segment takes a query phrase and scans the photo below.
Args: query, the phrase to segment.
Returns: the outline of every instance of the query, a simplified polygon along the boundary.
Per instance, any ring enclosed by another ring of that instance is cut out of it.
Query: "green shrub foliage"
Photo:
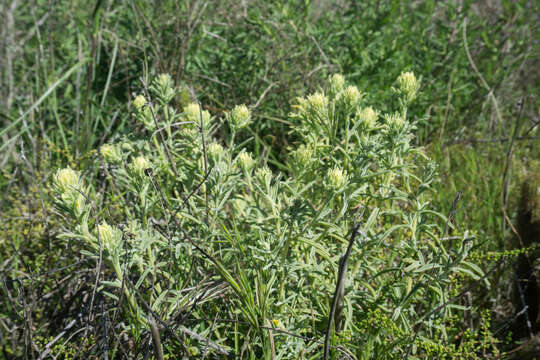
[[[419,82],[413,73],[403,73],[395,82],[396,109],[385,114],[367,104],[362,90],[347,84],[342,75],[330,76],[326,87],[310,95],[296,99],[289,117],[292,127],[287,159],[282,164],[255,157],[247,150],[252,145],[249,130],[258,117],[242,104],[218,119],[196,102],[175,109],[171,103],[178,91],[169,75],[161,75],[132,102],[134,128],[142,129],[145,138],[136,140],[124,139],[101,147],[103,178],[99,183],[69,168],[58,170],[52,182],[59,209],[73,220],[63,236],[68,241],[80,241],[86,255],[100,261],[105,274],[98,288],[127,313],[125,328],[137,339],[149,325],[149,314],[184,335],[185,344],[176,351],[224,353],[250,353],[255,358],[297,358],[301,353],[320,358],[337,277],[339,261],[347,246],[354,224],[359,224],[347,270],[345,288],[331,341],[333,357],[340,358],[350,355],[360,359],[424,356],[450,356],[455,335],[444,330],[444,322],[455,324],[463,309],[449,300],[458,293],[454,276],[480,278],[483,272],[467,259],[473,237],[469,232],[446,234],[451,225],[444,215],[431,210],[431,185],[436,179],[436,168],[421,149],[412,144],[416,121],[407,117],[407,108],[417,95]],[[165,343],[174,348],[175,338],[170,336]],[[462,356],[474,358],[474,351]]]

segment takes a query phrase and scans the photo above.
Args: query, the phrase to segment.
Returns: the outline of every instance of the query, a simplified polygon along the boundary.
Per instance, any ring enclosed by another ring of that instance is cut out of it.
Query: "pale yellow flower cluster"
[[[115,227],[108,224],[108,223],[104,221],[100,224],[97,227],[99,238],[104,249],[112,253],[116,248],[117,249],[121,241],[122,235],[121,231]]]
[[[148,159],[143,156],[139,156],[135,158],[131,162],[130,166],[133,172],[139,176],[143,176],[144,175],[144,171],[149,168],[153,168],[151,163]]]
[[[191,121],[197,124],[201,124],[201,117],[202,119],[202,123],[206,125],[209,123],[210,119],[210,114],[207,110],[202,110],[198,103],[189,103],[184,109],[184,113],[188,121]]]
[[[405,96],[408,102],[411,102],[415,98],[420,87],[420,83],[412,72],[404,72],[399,76],[397,80],[401,91]]]
[[[345,79],[343,75],[339,74],[335,74],[330,77],[329,81],[331,89],[336,93],[340,92],[344,89],[345,85]]]
[[[227,114],[227,118],[231,125],[235,130],[244,128],[250,124],[251,120],[251,115],[250,111],[246,105],[239,105],[234,107],[232,111]]]
[[[362,108],[357,111],[356,116],[357,120],[364,124],[367,129],[372,129],[376,127],[376,123],[379,115],[379,112],[375,110],[371,107],[364,107],[366,108]]]
[[[307,96],[307,98],[299,97],[295,100],[297,100],[298,104],[294,106],[298,111],[294,113],[294,112],[289,116],[299,116],[297,115],[305,116],[313,112],[317,113],[322,114],[326,112],[328,106],[329,100],[327,96],[320,92],[315,93]]]
[[[317,92],[307,97],[307,102],[312,108],[322,112],[323,111],[325,111],[328,105],[328,99],[323,93]]]
[[[255,175],[256,177],[259,181],[267,186],[269,186],[271,182],[272,178],[272,173],[268,166],[264,166],[256,170]]]
[[[327,183],[328,187],[334,190],[338,190],[345,186],[348,180],[348,177],[346,172],[339,168],[338,167],[334,167],[334,168],[328,170],[327,177]]]
[[[118,163],[122,161],[122,155],[121,146],[113,144],[105,144],[100,148],[100,152],[103,157],[107,162],[112,163]]]
[[[354,105],[358,104],[362,98],[362,95],[356,86],[347,86],[341,95],[345,101],[349,104]]]
[[[208,156],[211,160],[216,161],[220,159],[223,155],[225,152],[224,148],[218,143],[212,143],[208,145],[207,152]]]
[[[174,84],[173,85],[173,81],[170,75],[168,74],[161,74],[157,77],[156,81],[157,85],[164,89],[172,88]]]
[[[134,107],[138,110],[136,111],[141,111],[141,109],[145,106],[146,102],[146,100],[144,96],[143,95],[139,95],[134,99],[133,103]]]
[[[298,147],[298,148],[294,153],[294,158],[299,166],[304,167],[308,165],[311,161],[313,154],[313,153],[312,149],[307,146],[303,144]]]
[[[393,129],[398,129],[396,130],[402,129],[405,123],[405,120],[402,114],[395,112],[397,113],[389,114],[385,114],[384,117],[388,126]]]
[[[152,131],[156,128],[151,109],[150,104],[148,104],[147,99],[142,95],[138,95],[133,101],[133,105],[136,111],[135,112],[137,118],[144,126],[148,130]]]
[[[53,186],[58,196],[58,201],[73,211],[78,217],[83,213],[85,206],[85,198],[81,193],[83,190],[83,182],[80,177],[79,173],[68,167],[57,171],[53,177]]]
[[[250,153],[243,151],[238,155],[237,160],[238,165],[243,171],[248,172],[253,168],[255,164],[255,160],[252,157]]]
[[[80,178],[79,173],[75,171],[68,167],[63,169],[58,170],[54,176],[53,181],[54,181],[54,185],[59,192],[63,193],[71,191],[79,185]]]

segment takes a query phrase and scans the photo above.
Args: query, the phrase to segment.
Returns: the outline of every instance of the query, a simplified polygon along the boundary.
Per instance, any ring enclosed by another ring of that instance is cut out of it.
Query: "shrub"
[[[176,91],[169,76],[160,75],[149,89],[151,97],[134,102],[134,119],[144,125],[144,139],[123,141],[102,146],[104,182],[99,184],[70,169],[59,169],[54,181],[58,208],[74,220],[63,236],[68,241],[81,241],[88,256],[103,264],[105,280],[99,281],[99,290],[129,314],[125,329],[135,340],[147,335],[154,317],[167,329],[169,348],[187,352],[248,353],[255,357],[297,358],[300,353],[321,356],[341,256],[350,240],[354,242],[346,273],[347,281],[333,323],[332,352],[340,356],[350,354],[362,359],[443,354],[449,350],[456,327],[444,328],[448,318],[464,309],[449,301],[459,290],[453,281],[455,276],[481,277],[482,271],[467,259],[474,235],[466,231],[447,238],[447,217],[430,209],[431,185],[436,179],[436,167],[419,148],[412,145],[415,121],[407,118],[407,109],[418,91],[418,82],[412,73],[402,73],[395,86],[399,107],[383,115],[364,102],[364,95],[358,88],[346,84],[342,75],[332,75],[326,88],[296,100],[290,118],[296,143],[291,143],[285,163],[272,163],[254,158],[245,150],[251,139],[237,144],[234,136],[258,119],[245,105],[235,107],[220,120],[196,103],[188,104],[179,112],[169,104]],[[186,340],[169,333],[182,333]],[[359,223],[357,235],[351,231]],[[216,134],[230,134],[217,139]]]

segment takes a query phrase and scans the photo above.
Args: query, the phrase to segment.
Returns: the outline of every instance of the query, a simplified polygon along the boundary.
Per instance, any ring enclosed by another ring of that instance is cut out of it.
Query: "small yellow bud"
[[[185,107],[184,112],[185,115],[188,121],[192,121],[193,122],[200,125],[201,119],[202,116],[202,121],[205,125],[209,123],[210,118],[210,114],[207,110],[202,110],[200,106],[196,103],[190,103]]]
[[[414,73],[410,72],[404,72],[399,76],[397,80],[399,85],[399,88],[409,102],[415,98],[420,85],[419,81],[415,77]]]
[[[374,110],[372,107],[367,107],[359,110],[356,115],[357,120],[364,124],[367,129],[372,129],[376,126],[376,122],[379,115],[379,112]]]
[[[384,117],[388,126],[393,129],[399,130],[402,129],[405,123],[405,119],[403,117],[400,113],[394,113],[392,114],[385,114]]]
[[[78,172],[75,171],[68,167],[68,168],[61,169],[56,172],[53,179],[54,185],[58,192],[63,193],[71,191],[78,186],[80,179]]]
[[[146,104],[146,100],[144,96],[140,95],[139,95],[134,99],[133,104],[137,110],[137,111],[141,111],[141,110],[144,106]]]
[[[347,183],[348,179],[346,172],[336,167],[333,168],[328,170],[327,179],[327,184],[330,188],[334,190],[338,190],[342,188]]]
[[[353,106],[358,104],[362,98],[362,95],[356,86],[347,86],[345,90],[343,91],[342,96],[345,102]]]
[[[254,167],[255,163],[254,159],[252,158],[250,153],[243,151],[238,155],[237,160],[238,165],[242,170],[247,172],[251,170]]]
[[[239,105],[234,107],[232,111],[227,114],[227,118],[231,124],[234,129],[240,129],[248,126],[251,120],[251,116],[250,111],[246,105]]]
[[[122,155],[120,146],[111,144],[104,144],[100,149],[100,151],[102,155],[105,160],[106,161],[110,163],[118,163],[122,161]]]
[[[142,156],[137,156],[139,157],[134,158],[130,166],[134,173],[139,174],[137,175],[143,176],[145,170],[152,167],[152,165],[149,161],[149,160]]]
[[[328,98],[323,94],[318,92],[316,93],[308,96],[307,99],[308,104],[314,109],[321,112],[326,110],[328,103]]]
[[[345,79],[343,75],[339,74],[335,74],[330,77],[330,78],[329,82],[332,89],[335,93],[337,93],[343,90],[345,86]]]
[[[212,143],[208,145],[207,152],[208,156],[210,159],[215,161],[219,159],[223,155],[225,151],[223,147],[218,143]]]

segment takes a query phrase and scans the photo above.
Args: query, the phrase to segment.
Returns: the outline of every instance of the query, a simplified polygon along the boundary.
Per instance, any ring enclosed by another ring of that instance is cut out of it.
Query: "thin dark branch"
[[[350,256],[352,252],[352,248],[360,226],[360,224],[356,224],[353,229],[352,232],[347,249],[344,255],[341,257],[338,272],[338,277],[336,287],[333,298],[329,316],[328,323],[325,336],[324,349],[324,359],[328,360],[329,356],[330,345],[330,341],[332,326],[334,322],[334,317],[340,295],[340,290],[344,290],[344,285],[348,262]]]
[[[163,349],[161,343],[159,332],[157,325],[154,319],[150,313],[148,316],[148,321],[151,331],[151,335],[153,340],[155,352],[156,359],[161,360],[165,359],[164,358]]]

